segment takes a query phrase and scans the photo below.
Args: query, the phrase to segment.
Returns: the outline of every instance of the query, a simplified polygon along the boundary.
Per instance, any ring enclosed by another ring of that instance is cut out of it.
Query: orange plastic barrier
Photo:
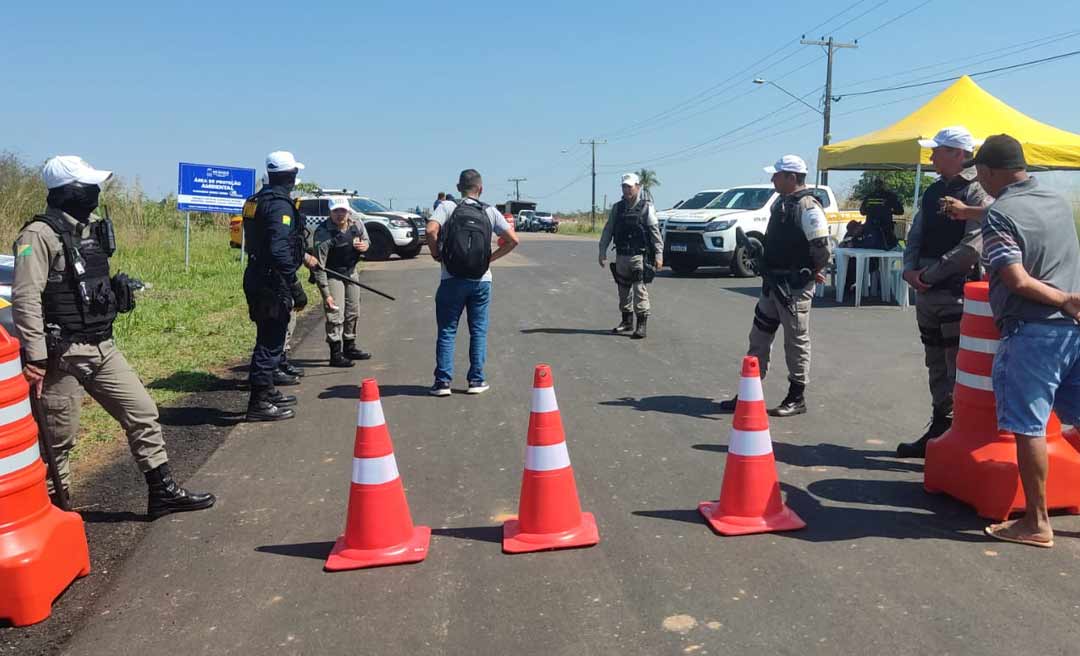
[[[989,284],[985,281],[968,283],[966,287],[954,395],[954,420],[949,432],[928,442],[924,471],[924,488],[930,493],[945,493],[974,507],[980,516],[1000,520],[1024,509],[1025,499],[1017,467],[1015,437],[1011,432],[997,430],[996,405],[992,382],[992,368],[1000,337],[993,320],[989,304]],[[1046,435],[1049,466],[1047,485],[1047,502],[1050,509],[1080,514],[1080,455],[1063,437],[1060,421],[1051,413]]]
[[[0,327],[0,617],[17,626],[33,624],[49,618],[53,600],[77,578],[90,574],[90,565],[87,541],[82,518],[76,513],[63,511],[51,504],[45,483],[47,468],[39,456],[38,431],[31,413],[28,384],[22,374],[18,342]]]

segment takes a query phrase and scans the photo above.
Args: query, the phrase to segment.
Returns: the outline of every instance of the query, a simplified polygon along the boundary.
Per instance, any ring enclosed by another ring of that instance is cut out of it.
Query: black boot
[[[271,389],[267,396],[267,400],[280,408],[294,406],[297,404],[297,397],[293,395],[287,395],[276,389]]]
[[[786,396],[779,406],[768,411],[769,415],[777,417],[787,417],[806,413],[807,409],[805,404],[804,393],[805,387],[803,384],[791,382],[789,385],[789,390]]]
[[[329,366],[334,367],[347,368],[355,366],[353,362],[345,356],[341,342],[328,342],[330,354]]]
[[[273,372],[273,381],[274,385],[286,386],[299,384],[299,377],[294,375],[287,374],[279,368]]]
[[[901,443],[897,446],[896,453],[897,458],[925,458],[927,444],[929,440],[939,437],[951,428],[952,418],[951,413],[943,413],[935,410],[926,433],[914,442]]]
[[[168,463],[166,463],[144,474],[148,487],[149,494],[148,505],[148,514],[152,519],[174,512],[192,511],[205,509],[214,505],[216,498],[211,493],[200,493],[190,492],[179,485],[173,480]]]
[[[292,418],[296,415],[293,410],[277,406],[271,399],[275,390],[271,387],[256,387],[252,389],[245,421],[251,422],[262,421],[278,421]]]
[[[283,358],[282,362],[279,366],[279,370],[286,375],[297,377],[303,377],[305,373],[303,369],[294,365],[287,360]]]
[[[647,336],[647,326],[648,314],[641,313],[636,315],[637,319],[637,326],[631,336],[632,339],[645,339]]]
[[[621,323],[611,330],[613,333],[618,334],[629,332],[633,330],[634,326],[633,322],[634,316],[632,312],[622,312],[622,318]]]
[[[343,350],[344,356],[350,360],[367,360],[371,358],[372,354],[356,347],[355,340],[349,340],[347,339],[343,341]]]
[[[719,405],[720,411],[724,413],[734,413],[736,409],[738,400],[738,396],[736,395],[730,399],[722,401]]]

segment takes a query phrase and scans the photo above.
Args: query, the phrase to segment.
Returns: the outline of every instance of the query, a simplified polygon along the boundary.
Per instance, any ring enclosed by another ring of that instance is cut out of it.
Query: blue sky
[[[619,173],[644,166],[658,171],[657,203],[664,207],[703,188],[767,181],[760,168],[788,151],[801,154],[812,164],[822,135],[819,116],[800,104],[769,116],[792,100],[773,87],[751,84],[760,74],[817,105],[826,73],[822,49],[796,45],[801,34],[859,41],[860,49],[837,52],[833,92],[859,91],[983,70],[1080,49],[1080,3],[929,0],[848,0],[756,3],[656,1],[512,3],[478,0],[472,3],[372,2],[147,3],[8,3],[0,32],[5,64],[0,69],[0,147],[36,163],[53,154],[80,154],[92,163],[139,182],[155,197],[175,190],[178,161],[259,167],[269,150],[290,149],[309,166],[303,177],[327,186],[347,186],[399,207],[429,204],[437,190],[452,190],[459,169],[473,166],[485,174],[485,198],[493,203],[514,190],[509,177],[527,177],[521,192],[553,210],[589,207],[588,149],[577,142],[585,137],[608,138],[598,149],[597,203],[617,197]],[[1080,133],[1079,57],[976,81],[991,93],[1040,120]],[[851,137],[895,121],[947,85],[939,85],[843,100],[834,106],[833,140]],[[1073,185],[1077,174],[1055,174],[1058,185]],[[833,174],[833,184],[852,180],[852,174]],[[680,152],[710,139],[709,147]]]

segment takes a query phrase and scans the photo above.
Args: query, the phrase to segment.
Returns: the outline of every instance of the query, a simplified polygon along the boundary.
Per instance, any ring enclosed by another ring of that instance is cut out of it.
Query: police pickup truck
[[[678,275],[690,274],[701,266],[728,266],[734,276],[747,277],[754,276],[747,247],[737,246],[735,236],[736,228],[741,228],[751,241],[761,242],[768,223],[771,205],[779,198],[771,184],[760,185],[746,185],[727,189],[698,210],[686,210],[684,205],[677,210],[669,210],[658,215],[664,237],[664,261]],[[830,235],[837,241],[842,240],[848,220],[862,220],[858,212],[841,211],[831,188],[824,186],[812,187],[813,193],[824,209],[830,225]]]

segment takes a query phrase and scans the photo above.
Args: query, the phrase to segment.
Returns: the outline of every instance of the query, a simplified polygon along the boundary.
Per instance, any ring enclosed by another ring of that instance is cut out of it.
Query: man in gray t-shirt
[[[1026,172],[1026,163],[1020,142],[1006,134],[989,137],[974,158],[980,184],[996,201],[988,208],[982,227],[984,245],[983,260],[990,273],[990,302],[994,320],[1003,334],[994,357],[992,377],[999,429],[1015,433],[1019,472],[1026,499],[1024,517],[989,526],[985,533],[1000,540],[1047,548],[1053,546],[1053,533],[1047,512],[1046,483],[1048,464],[1045,435],[1052,409],[1065,424],[1080,425],[1080,246],[1069,203],[1060,195],[1040,187]]]
[[[427,223],[428,244],[432,257],[442,265],[441,281],[435,297],[437,329],[435,380],[428,393],[434,396],[449,396],[451,392],[450,384],[453,376],[454,350],[458,324],[463,310],[467,313],[470,336],[470,366],[467,376],[469,394],[478,394],[490,389],[484,375],[488,324],[488,310],[491,297],[492,275],[489,266],[479,278],[464,278],[453,275],[442,260],[441,241],[465,225],[477,226],[483,223],[478,217],[481,212],[490,221],[491,233],[500,237],[498,249],[490,253],[488,264],[506,255],[518,245],[519,241],[514,230],[499,212],[479,201],[483,188],[482,178],[475,169],[467,169],[460,173],[458,188],[462,195],[461,203],[469,205],[458,212],[460,218],[453,218],[459,207],[449,197],[439,205]],[[470,238],[468,252],[474,253],[473,246],[476,242]]]

